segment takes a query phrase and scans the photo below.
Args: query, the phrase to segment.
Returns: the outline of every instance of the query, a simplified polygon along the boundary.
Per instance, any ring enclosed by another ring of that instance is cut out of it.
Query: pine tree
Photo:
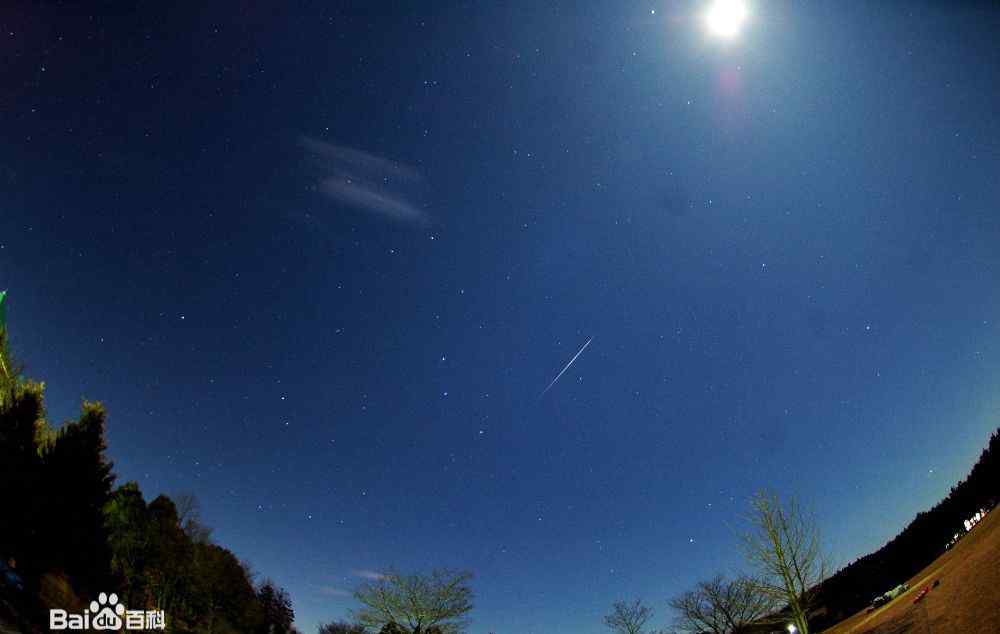
[[[79,593],[86,596],[95,595],[110,582],[110,553],[104,521],[103,510],[110,497],[113,480],[112,465],[105,456],[105,410],[100,403],[84,402],[82,414],[77,421],[65,424],[55,436],[54,440],[43,447],[42,457],[45,484],[47,520],[45,540],[50,567],[60,568],[70,576]]]
[[[142,604],[145,592],[142,573],[148,557],[148,551],[152,537],[149,527],[147,507],[137,483],[129,482],[116,490],[103,510],[111,558],[110,563],[111,570],[116,576],[126,606],[137,606]]]
[[[39,454],[39,444],[48,434],[44,419],[44,384],[25,382],[4,386],[6,396],[0,404],[0,496],[6,509],[0,516],[0,556],[5,562],[12,557],[22,571],[38,570],[37,554],[41,541],[38,530],[42,523],[44,499],[38,494],[43,482],[42,460]]]
[[[294,614],[289,596],[282,588],[276,587],[272,581],[266,580],[257,590],[258,601],[263,609],[265,623],[263,631],[266,634],[284,634],[290,631],[294,618]]]

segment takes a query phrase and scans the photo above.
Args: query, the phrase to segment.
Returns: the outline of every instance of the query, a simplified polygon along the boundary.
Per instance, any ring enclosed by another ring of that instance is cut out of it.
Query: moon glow
[[[717,37],[725,39],[732,39],[738,35],[747,19],[749,11],[746,2],[742,0],[714,0],[704,14],[704,22],[709,33]]]

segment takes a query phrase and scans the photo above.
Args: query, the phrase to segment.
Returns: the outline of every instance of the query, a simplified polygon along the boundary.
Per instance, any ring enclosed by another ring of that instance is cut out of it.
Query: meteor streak
[[[540,395],[539,398],[543,397],[555,384],[559,379],[570,367],[582,353],[592,341],[592,338],[588,338],[588,340],[570,360],[565,366],[555,377]]]

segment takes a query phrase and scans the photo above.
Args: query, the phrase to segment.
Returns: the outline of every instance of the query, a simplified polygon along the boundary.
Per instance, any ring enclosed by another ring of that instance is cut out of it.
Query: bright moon
[[[747,18],[748,12],[746,3],[742,0],[715,0],[705,13],[705,23],[710,33],[719,37],[730,39],[737,35]]]

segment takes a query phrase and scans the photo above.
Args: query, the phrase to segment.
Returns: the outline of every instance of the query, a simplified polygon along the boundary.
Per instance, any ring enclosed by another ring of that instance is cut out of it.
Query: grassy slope
[[[910,589],[892,602],[869,615],[863,611],[826,630],[824,634],[922,634],[926,632],[960,632],[964,634],[997,634],[1000,630],[1000,505],[984,521],[950,550],[946,552],[908,581]],[[939,579],[940,585],[930,591],[919,604],[913,603],[920,590]]]

